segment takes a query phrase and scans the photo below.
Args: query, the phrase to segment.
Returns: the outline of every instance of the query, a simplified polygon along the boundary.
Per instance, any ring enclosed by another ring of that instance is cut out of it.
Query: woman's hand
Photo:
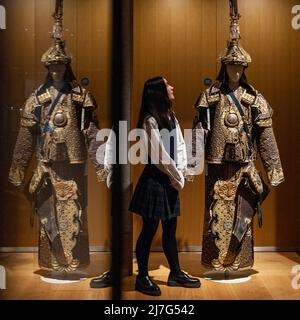
[[[172,179],[171,182],[171,186],[175,188],[177,191],[181,191],[184,187],[185,183],[185,179],[183,174],[182,171],[178,170],[179,174],[179,180],[175,179]]]

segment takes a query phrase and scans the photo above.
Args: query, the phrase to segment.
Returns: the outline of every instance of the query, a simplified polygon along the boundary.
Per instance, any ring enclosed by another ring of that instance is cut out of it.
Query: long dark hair
[[[226,64],[222,63],[222,65],[216,80],[220,83],[219,84],[220,88],[227,91],[229,88],[228,83],[229,85],[229,78],[226,69]],[[246,67],[244,67],[244,70],[240,80],[240,85],[244,88],[246,89],[249,94],[255,94],[255,93],[252,87],[249,83],[246,76],[245,71]]]
[[[172,121],[174,121],[175,117],[174,113],[171,111],[172,103],[168,95],[166,84],[163,77],[159,76],[150,79],[145,82],[144,87],[140,112],[137,127],[142,129],[145,119],[150,116],[153,116],[156,120],[160,129],[166,128],[170,130],[172,129]]]
[[[69,86],[69,87],[73,87],[77,85],[77,81],[70,64],[69,62],[66,66],[66,68],[63,80],[70,85]],[[39,90],[40,92],[43,91],[48,88],[53,84],[53,79],[49,71],[49,69],[47,66],[48,72],[43,84]]]

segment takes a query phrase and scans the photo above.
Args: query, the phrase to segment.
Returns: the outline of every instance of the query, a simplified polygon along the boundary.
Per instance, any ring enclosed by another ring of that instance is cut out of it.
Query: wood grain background
[[[274,126],[287,181],[272,191],[263,207],[264,219],[263,229],[258,229],[255,221],[255,245],[276,247],[286,249],[300,247],[300,207],[298,198],[299,182],[299,142],[300,42],[300,31],[291,29],[292,6],[300,3],[296,0],[240,0],[242,44],[252,57],[253,61],[246,73],[250,83],[262,92],[274,109]],[[174,109],[183,128],[190,128],[194,115],[193,104],[204,87],[203,80],[207,78],[215,79],[219,66],[216,59],[225,46],[229,33],[229,9],[228,0],[134,0],[134,31],[132,125],[136,123],[140,106],[143,84],[150,76],[163,75],[175,88],[176,99]],[[52,25],[53,0],[7,0],[1,2],[7,9],[7,31],[0,31],[0,63],[1,137],[3,152],[1,163],[0,247],[36,246],[37,230],[29,226],[30,204],[22,194],[6,183],[8,168],[18,126],[18,111],[9,107],[20,107],[32,90],[39,85],[46,73],[40,62],[41,55],[50,45],[49,35]],[[68,50],[73,56],[73,68],[79,79],[87,76],[91,81],[89,88],[95,96],[99,105],[98,114],[102,128],[108,124],[109,111],[110,47],[111,29],[110,25],[111,9],[109,0],[65,0],[65,15],[64,24]],[[197,249],[201,246],[204,203],[204,177],[200,176],[192,183],[187,183],[181,194],[181,215],[179,219],[177,236],[180,249]],[[104,248],[109,246],[109,195],[104,184],[97,184],[93,168],[89,166],[89,224],[91,245]],[[135,215],[133,229],[134,245],[140,229],[140,218]],[[143,167],[137,166],[131,171],[134,186]],[[160,247],[162,233],[158,232],[152,247]]]

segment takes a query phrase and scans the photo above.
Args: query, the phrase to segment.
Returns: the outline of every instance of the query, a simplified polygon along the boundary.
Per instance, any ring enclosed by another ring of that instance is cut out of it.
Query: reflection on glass
[[[15,253],[4,255],[0,253],[0,264],[7,266],[7,279],[14,279],[15,275],[10,266],[15,264],[21,272],[21,277],[33,280],[27,287],[32,288],[31,297],[35,295],[37,274],[42,276],[43,281],[66,285],[70,282],[77,281],[96,276],[105,271],[109,262],[108,254],[102,252],[110,249],[110,233],[109,196],[105,182],[108,174],[103,165],[96,160],[97,151],[103,142],[95,141],[100,122],[105,124],[105,119],[100,118],[96,101],[101,105],[108,106],[109,40],[109,0],[77,2],[75,7],[73,1],[3,1],[10,18],[5,31],[1,31],[1,79],[5,84],[1,90],[1,147],[9,151],[1,160],[1,194],[0,247],[8,248]],[[18,293],[23,289],[15,284],[7,292],[7,298],[28,298]],[[32,206],[37,219],[37,233],[30,226],[28,217],[32,216]],[[34,250],[38,243],[38,257],[27,254],[16,254],[15,251]],[[53,291],[44,292],[44,298],[56,298]],[[89,165],[88,158],[95,167],[90,173],[88,182]],[[45,53],[49,43],[48,34],[52,35],[51,46]],[[107,116],[107,109],[101,109],[101,116]],[[55,6],[54,23],[50,18]],[[80,77],[85,79],[80,83],[76,80]],[[108,294],[103,292],[103,298],[109,298]],[[97,253],[90,254],[90,248]],[[36,261],[41,269],[37,271]],[[73,297],[65,295],[65,300]],[[42,65],[38,62],[42,56]],[[46,12],[50,19],[45,19]],[[42,297],[36,292],[37,297]]]

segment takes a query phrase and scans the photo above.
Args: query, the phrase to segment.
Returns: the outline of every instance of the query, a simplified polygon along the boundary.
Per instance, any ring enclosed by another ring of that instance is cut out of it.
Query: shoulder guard
[[[21,126],[28,127],[33,127],[37,122],[37,120],[35,114],[35,110],[38,104],[37,100],[36,99],[36,95],[34,92],[27,100],[24,105],[24,107],[21,118]]]
[[[38,87],[38,89],[34,92],[36,99],[38,105],[43,104],[48,102],[51,101],[51,97],[50,92],[46,89],[44,88],[43,90],[43,85],[42,85]]]
[[[220,100],[220,87],[219,89],[218,84],[215,84],[210,87],[210,88],[206,90],[206,93],[208,104],[209,105],[215,104],[219,102]]]
[[[79,86],[75,86],[72,90],[72,101],[83,104],[85,97],[85,88],[84,90],[81,86],[77,85]]]
[[[256,110],[255,114],[255,118],[254,120],[257,125],[261,127],[268,127],[272,126],[272,119],[273,111],[271,107],[267,101],[263,96],[261,93],[258,93],[255,100],[254,104],[251,106]]]
[[[208,107],[208,103],[206,93],[207,92],[203,91],[198,98],[196,103],[195,105],[195,109],[206,108]]]
[[[246,92],[246,89],[244,93],[242,96],[242,102],[243,102],[248,105],[253,105],[256,99],[256,96],[254,95],[252,95]]]
[[[28,114],[33,114],[35,108],[37,104],[36,97],[34,93],[29,96],[29,97],[26,101],[24,105],[23,113],[27,114],[30,115]]]
[[[84,89],[85,91],[83,107],[86,108],[97,109],[97,104],[92,94]]]
[[[220,100],[220,90],[217,85],[212,85],[211,87],[202,92],[195,106],[196,109],[203,108],[207,108],[211,105],[218,103]]]
[[[39,103],[40,104],[44,104],[51,101],[51,95],[47,89],[45,92],[40,94],[36,96],[37,100]]]

